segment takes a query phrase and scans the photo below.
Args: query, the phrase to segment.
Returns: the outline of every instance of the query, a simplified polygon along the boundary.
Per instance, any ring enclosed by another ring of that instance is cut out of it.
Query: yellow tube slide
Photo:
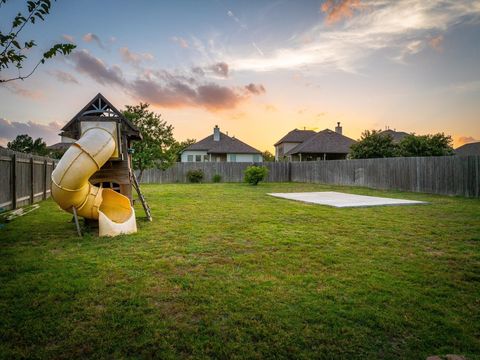
[[[96,126],[92,126],[82,133],[82,137],[66,151],[53,172],[51,177],[52,181],[51,193],[53,198],[61,208],[69,212],[73,212],[73,207],[75,207],[79,216],[91,219],[99,219],[99,236],[114,236],[127,233],[132,233],[137,231],[134,211],[127,197],[110,189],[105,189],[93,185],[87,180],[107,162],[115,151],[116,145],[114,136],[117,125],[113,122],[98,122]]]

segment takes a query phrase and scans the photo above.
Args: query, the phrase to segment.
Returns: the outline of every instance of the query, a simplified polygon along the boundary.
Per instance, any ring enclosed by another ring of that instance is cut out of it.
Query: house
[[[317,133],[313,131],[305,132],[308,130],[293,130],[283,138],[276,144],[276,157],[278,160],[299,161],[324,160],[332,160],[345,159],[350,151],[350,146],[357,141],[342,135],[342,128],[339,121],[334,131],[326,129]],[[289,149],[285,151],[285,147],[281,148],[281,144],[289,144]],[[296,145],[292,147],[293,140],[296,140]],[[302,141],[300,141],[302,137],[306,138]]]
[[[213,134],[187,147],[181,154],[181,162],[262,162],[263,160],[262,153],[258,150],[236,138],[227,135],[220,131],[219,127],[216,125],[213,130]]]
[[[480,142],[476,142],[472,143],[468,143],[461,146],[456,149],[455,150],[455,155],[462,156],[475,155],[480,156]]]
[[[283,160],[286,153],[305,141],[306,140],[316,134],[316,132],[312,130],[304,130],[294,129],[281,138],[278,142],[274,144],[275,148],[275,161],[279,161]]]
[[[394,145],[399,143],[408,135],[410,135],[408,133],[401,131],[399,131],[388,129],[381,132],[381,134],[385,135],[389,135],[392,137]]]

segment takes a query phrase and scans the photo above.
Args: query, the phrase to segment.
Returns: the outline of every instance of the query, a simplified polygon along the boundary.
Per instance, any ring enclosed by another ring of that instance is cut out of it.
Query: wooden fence
[[[141,183],[184,183],[188,182],[186,174],[190,170],[201,169],[204,173],[204,182],[212,182],[213,176],[217,174],[221,176],[221,182],[243,182],[245,169],[252,164],[250,163],[211,162],[204,162],[200,163],[177,163],[173,166],[163,171],[158,169],[149,169],[144,171],[141,181]],[[286,182],[290,181],[290,167],[289,163],[262,163],[269,168],[269,173],[267,181],[272,182]]]
[[[50,196],[50,177],[55,165],[56,160],[45,157],[38,156],[16,152],[5,149],[0,149],[0,211],[4,210],[13,209],[40,201]]]
[[[446,156],[444,157],[423,157],[325,161],[264,163],[270,170],[267,182],[282,182],[287,181],[370,187],[376,189],[409,191],[480,198],[480,156]],[[247,163],[223,163],[178,163],[166,170],[151,169],[144,172],[141,183],[183,183],[187,182],[186,174],[188,170],[199,169],[204,171],[204,182],[211,182],[213,175],[218,174],[222,177],[222,182],[243,182],[243,173],[247,166],[252,165]]]

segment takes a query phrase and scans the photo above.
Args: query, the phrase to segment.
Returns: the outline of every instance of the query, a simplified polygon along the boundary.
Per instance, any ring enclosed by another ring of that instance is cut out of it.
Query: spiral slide
[[[133,233],[137,231],[135,213],[127,197],[110,189],[94,186],[89,182],[89,178],[96,172],[118,151],[116,137],[116,122],[90,122],[84,130],[80,139],[67,150],[52,173],[52,184],[51,193],[53,198],[62,209],[72,213],[74,207],[78,215],[86,218],[99,220],[99,236],[115,236],[121,234]]]

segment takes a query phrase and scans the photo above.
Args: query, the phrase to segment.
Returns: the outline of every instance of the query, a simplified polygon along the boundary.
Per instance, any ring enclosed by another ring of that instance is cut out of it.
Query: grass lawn
[[[480,358],[480,200],[298,183],[275,183],[253,187],[243,184],[143,185],[155,222],[145,222],[140,204],[136,206],[139,229],[137,234],[113,238],[77,237],[69,214],[62,212],[51,199],[41,203],[40,209],[8,223],[0,232],[0,358],[76,358],[81,357],[104,358],[269,358],[422,359],[435,354],[463,354],[470,358]],[[266,192],[323,191],[328,190],[429,201],[431,205],[339,209],[269,197]]]

